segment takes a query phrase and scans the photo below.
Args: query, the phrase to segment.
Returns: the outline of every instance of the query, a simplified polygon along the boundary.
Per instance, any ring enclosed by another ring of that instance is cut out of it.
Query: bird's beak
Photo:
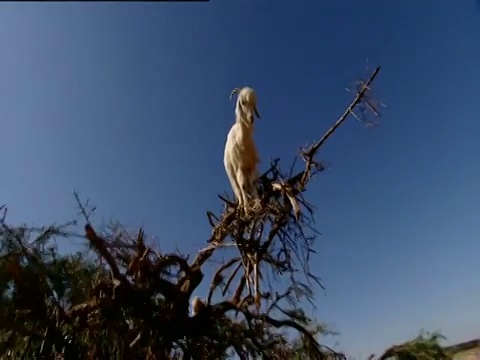
[[[261,117],[255,105],[254,109],[255,115],[258,116],[256,117],[260,119]]]

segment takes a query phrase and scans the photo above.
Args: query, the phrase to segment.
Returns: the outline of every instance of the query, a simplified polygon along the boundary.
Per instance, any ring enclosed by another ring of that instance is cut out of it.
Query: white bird
[[[236,199],[240,208],[246,213],[248,212],[248,204],[250,200],[258,200],[259,197],[257,189],[259,156],[253,139],[254,125],[255,117],[260,118],[257,106],[257,99],[255,91],[251,87],[234,88],[230,95],[230,99],[235,95],[237,95],[235,114],[236,119],[227,136],[224,155],[224,166]]]

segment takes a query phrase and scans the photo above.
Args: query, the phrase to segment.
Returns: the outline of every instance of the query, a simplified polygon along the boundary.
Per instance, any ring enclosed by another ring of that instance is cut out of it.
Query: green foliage
[[[385,351],[383,355],[378,358],[378,360],[389,360],[387,359],[396,360],[451,360],[452,358],[451,354],[448,354],[445,349],[441,345],[441,341],[445,339],[439,332],[428,333],[421,332],[416,338],[403,344],[393,346]]]

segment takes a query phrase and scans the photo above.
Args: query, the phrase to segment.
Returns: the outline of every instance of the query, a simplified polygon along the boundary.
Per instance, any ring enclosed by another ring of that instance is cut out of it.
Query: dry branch
[[[364,102],[379,71],[378,66],[367,81],[362,82],[354,99],[342,115],[320,140],[299,154],[305,163],[304,169],[293,176],[295,161],[286,175],[281,171],[279,158],[271,161],[270,168],[259,178],[258,191],[261,197],[261,205],[254,213],[244,214],[237,211],[236,204],[226,196],[219,196],[225,208],[221,215],[207,212],[207,219],[212,227],[212,234],[207,247],[199,252],[192,261],[178,254],[161,254],[155,251],[145,242],[143,229],[134,237],[98,233],[90,222],[91,209],[74,193],[81,213],[85,220],[85,237],[108,269],[102,267],[92,282],[89,297],[82,302],[66,304],[54,303],[56,316],[43,309],[44,321],[50,325],[43,330],[51,334],[61,327],[70,329],[70,334],[83,333],[94,344],[102,330],[129,341],[123,355],[132,357],[140,351],[154,359],[174,358],[182,354],[184,359],[195,359],[202,354],[203,358],[213,358],[231,347],[241,359],[250,356],[262,356],[266,359],[273,359],[272,352],[282,346],[284,339],[278,331],[284,328],[294,329],[301,335],[312,350],[312,359],[324,359],[328,351],[319,344],[308,328],[308,320],[297,308],[300,298],[312,299],[309,280],[321,285],[317,277],[309,271],[308,264],[316,231],[313,225],[312,207],[302,195],[311,177],[325,169],[315,158],[316,154],[325,142],[354,111],[355,107]],[[189,316],[189,301],[204,278],[202,268],[215,252],[232,245],[238,250],[238,254],[217,268],[211,280],[205,306],[194,316]],[[268,277],[276,278],[287,276],[290,283],[288,289],[280,295],[271,287],[266,287]],[[21,266],[12,259],[9,274],[19,282]],[[91,353],[95,358],[105,357],[101,345],[92,346]],[[20,248],[19,256],[26,256],[32,261],[38,257],[30,254],[19,239]],[[375,115],[379,115],[370,101],[365,104]],[[269,337],[260,333],[258,329],[269,329]],[[44,233],[43,238],[52,235],[53,228]],[[243,321],[235,321],[233,315],[242,317]],[[63,345],[65,337],[57,341]],[[37,335],[45,339],[47,335]]]

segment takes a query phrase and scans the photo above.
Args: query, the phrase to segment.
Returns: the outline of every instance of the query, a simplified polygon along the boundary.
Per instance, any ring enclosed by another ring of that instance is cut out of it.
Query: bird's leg
[[[249,181],[250,190],[249,193],[251,198],[252,208],[254,212],[258,212],[261,208],[261,200],[259,195],[257,186],[258,178],[258,174],[256,170],[255,170],[250,174]]]
[[[243,211],[243,215],[247,215],[248,213],[248,195],[247,197],[248,191],[248,179],[244,171],[240,170],[237,173],[237,179],[239,186],[240,189],[239,193],[239,206]]]
[[[241,201],[241,197],[239,197],[237,204],[237,214],[241,216],[243,215],[245,207],[245,204],[244,206],[242,199]]]

